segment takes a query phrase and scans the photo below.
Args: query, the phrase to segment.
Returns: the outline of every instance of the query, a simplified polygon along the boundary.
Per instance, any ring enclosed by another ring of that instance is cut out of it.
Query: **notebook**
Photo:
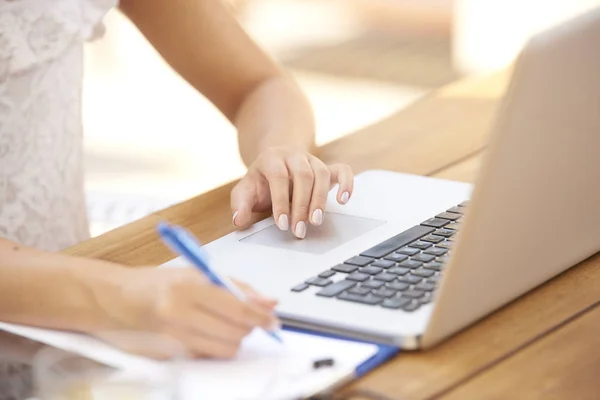
[[[382,346],[291,331],[282,331],[283,344],[278,343],[261,330],[255,330],[243,342],[238,356],[232,360],[191,360],[184,363],[180,381],[183,399],[248,400],[278,400],[306,398],[346,382],[369,371],[395,354],[397,349]],[[160,362],[126,353],[92,337],[82,334],[42,329],[0,322],[0,329],[77,354],[118,369],[141,368],[159,365]],[[312,363],[324,359],[334,359],[334,365],[315,369]]]

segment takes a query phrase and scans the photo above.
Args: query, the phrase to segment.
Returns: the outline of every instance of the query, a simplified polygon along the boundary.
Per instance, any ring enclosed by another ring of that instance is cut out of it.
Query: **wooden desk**
[[[389,363],[352,385],[347,389],[369,389],[396,399],[526,399],[543,398],[600,399],[600,307],[600,271],[597,257],[593,257],[428,352],[403,353]],[[505,90],[508,77],[507,73],[494,76],[461,81],[444,88],[401,112],[322,148],[321,157],[328,162],[342,161],[350,164],[356,172],[377,168],[465,181],[473,181],[480,160],[486,137],[500,97]],[[155,225],[161,218],[188,227],[204,242],[212,241],[232,231],[228,197],[232,183],[69,249],[67,253],[95,257],[135,266],[160,264],[171,258],[171,254],[159,241],[154,232]]]

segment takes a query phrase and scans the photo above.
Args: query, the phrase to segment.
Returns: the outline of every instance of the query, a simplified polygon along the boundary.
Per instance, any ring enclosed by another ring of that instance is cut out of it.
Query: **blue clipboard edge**
[[[325,337],[338,340],[342,340],[377,345],[379,349],[375,355],[366,360],[355,369],[355,378],[360,378],[395,356],[400,353],[400,348],[392,346],[380,344],[362,340],[356,339],[325,333],[309,330],[291,327],[283,325],[282,330],[298,333]]]

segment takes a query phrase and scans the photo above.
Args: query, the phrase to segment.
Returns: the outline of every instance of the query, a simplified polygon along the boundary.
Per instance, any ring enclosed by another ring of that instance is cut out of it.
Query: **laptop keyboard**
[[[371,248],[295,286],[290,290],[300,293],[312,286],[321,288],[315,295],[391,309],[399,309],[409,312],[415,311],[423,305],[431,302],[450,252],[454,235],[460,227],[462,217],[469,202],[465,201]]]

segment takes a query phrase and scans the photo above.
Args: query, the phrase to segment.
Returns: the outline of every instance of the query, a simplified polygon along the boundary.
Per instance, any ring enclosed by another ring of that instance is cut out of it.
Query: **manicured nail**
[[[295,235],[299,238],[304,238],[306,233],[306,226],[305,222],[301,221],[296,224]]]
[[[280,324],[279,320],[276,320],[271,323],[269,331],[279,331],[281,328],[281,322]]]
[[[238,217],[239,211],[236,210],[233,215],[232,219],[232,223],[237,226],[235,222],[237,215]]]
[[[344,192],[341,197],[341,200],[343,204],[345,204],[349,201],[349,197],[350,197],[348,192]]]
[[[280,230],[285,231],[287,231],[289,228],[288,216],[284,214],[281,214],[278,219],[278,223],[277,224]]]
[[[321,209],[315,209],[313,212],[312,217],[312,221],[314,225],[321,225],[323,221],[323,213]]]

